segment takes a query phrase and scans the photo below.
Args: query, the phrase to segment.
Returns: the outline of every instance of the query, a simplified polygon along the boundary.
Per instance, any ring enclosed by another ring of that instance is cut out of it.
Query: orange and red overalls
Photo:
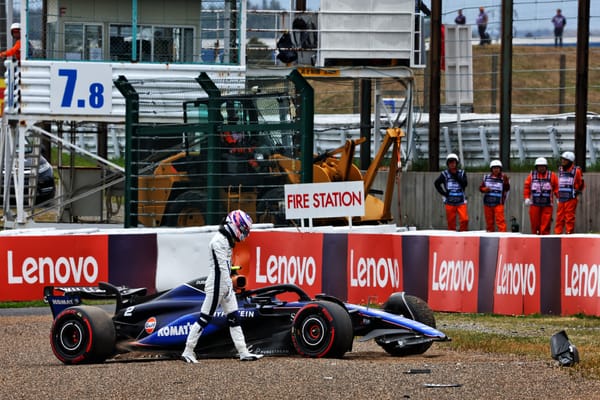
[[[527,199],[531,198],[531,204],[529,211],[531,230],[533,234],[547,235],[550,234],[553,209],[553,197],[558,195],[558,177],[552,172],[547,170],[543,175],[537,171],[531,172],[524,182],[524,198]]]
[[[484,205],[484,213],[486,224],[486,231],[491,232],[495,232],[495,224],[497,227],[499,232],[505,232],[507,231],[504,213],[504,204],[510,188],[509,177],[501,172],[497,175],[491,174],[485,174],[479,189],[484,195],[483,201]]]
[[[468,221],[469,223],[466,197],[464,191],[467,185],[467,177],[464,170],[454,169],[454,171],[446,170],[441,173],[434,183],[436,190],[444,197],[444,201],[447,221],[448,230],[456,231],[456,221],[457,215],[459,220],[459,231],[468,231]]]
[[[5,58],[12,57],[16,59],[16,60],[20,60],[20,55],[21,41],[22,40],[18,39],[13,46],[13,47],[5,51],[0,52],[0,58]]]
[[[558,202],[554,232],[556,234],[562,234],[565,227],[566,229],[566,234],[570,234],[574,233],[575,225],[575,219],[576,209],[578,201],[577,196],[584,188],[584,184],[583,175],[580,168],[572,164],[569,168],[559,167],[558,178]]]

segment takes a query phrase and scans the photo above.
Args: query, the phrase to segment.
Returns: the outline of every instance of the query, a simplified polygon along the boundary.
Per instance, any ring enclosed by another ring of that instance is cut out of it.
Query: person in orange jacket
[[[500,160],[492,160],[490,164],[490,169],[491,173],[484,175],[481,184],[479,188],[480,192],[484,194],[483,200],[484,206],[484,213],[486,224],[486,232],[495,232],[495,226],[497,226],[499,232],[505,232],[507,231],[504,213],[504,204],[510,189],[509,177],[502,172],[502,164]]]
[[[575,219],[576,209],[578,201],[577,197],[581,194],[585,186],[583,175],[580,167],[574,165],[575,160],[575,156],[573,152],[568,151],[561,154],[561,166],[559,166],[558,175],[559,188],[558,191],[558,202],[554,232],[556,234],[562,234],[565,227],[566,229],[566,234],[570,234],[574,233],[575,225]]]
[[[465,171],[458,168],[459,162],[459,157],[453,153],[449,153],[446,159],[447,169],[441,172],[440,176],[434,181],[434,186],[438,192],[443,196],[445,207],[448,229],[452,231],[456,231],[456,220],[457,214],[459,221],[459,231],[468,231],[468,220],[467,202],[464,190],[467,185],[467,177]]]
[[[19,23],[13,23],[10,28],[10,31],[14,41],[15,41],[13,47],[7,50],[0,53],[0,58],[4,58],[11,57],[17,60],[20,60],[21,40],[21,28]]]
[[[546,235],[550,234],[552,218],[554,197],[558,195],[558,187],[559,185],[557,175],[548,170],[548,164],[545,158],[541,157],[536,159],[535,164],[535,170],[530,173],[526,179],[524,185],[524,202],[525,206],[529,206],[529,211],[531,230],[533,234]]]

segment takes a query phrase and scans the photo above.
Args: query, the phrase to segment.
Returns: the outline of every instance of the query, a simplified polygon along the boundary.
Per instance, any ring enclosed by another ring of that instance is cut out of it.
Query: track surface
[[[52,318],[48,312],[11,312],[4,310],[0,312],[0,399],[23,399],[46,398],[143,399],[153,398],[162,399],[292,399],[424,399],[600,399],[600,382],[583,379],[568,368],[560,368],[552,361],[533,361],[508,356],[500,358],[484,354],[470,354],[453,352],[444,343],[435,343],[425,355],[403,358],[391,358],[373,342],[361,343],[355,342],[353,350],[342,359],[307,359],[299,357],[266,357],[256,362],[241,362],[235,359],[203,360],[198,365],[189,365],[177,360],[161,360],[142,354],[136,354],[97,365],[64,366],[54,356],[49,345],[49,335]]]

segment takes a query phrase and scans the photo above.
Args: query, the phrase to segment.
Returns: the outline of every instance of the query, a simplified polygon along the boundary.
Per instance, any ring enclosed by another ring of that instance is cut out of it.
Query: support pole
[[[575,152],[576,164],[580,166],[585,172],[586,168],[586,145],[587,123],[588,80],[589,38],[590,0],[579,0],[577,41],[576,89],[576,105],[575,128]]]
[[[366,79],[361,79],[361,92],[360,115],[360,137],[368,139],[360,145],[360,161],[361,169],[365,170],[369,168],[370,163],[371,123],[371,108],[372,104],[371,100],[372,84],[371,79],[364,78]]]
[[[512,0],[502,0],[502,21],[501,64],[501,87],[500,110],[500,158],[505,170],[510,171],[510,151],[512,100],[511,96],[512,82],[512,52],[513,4]]]
[[[431,43],[429,55],[430,75],[429,98],[429,171],[437,171],[439,168],[439,143],[440,121],[440,97],[441,75],[440,69],[441,67],[441,0],[432,0],[431,5]]]

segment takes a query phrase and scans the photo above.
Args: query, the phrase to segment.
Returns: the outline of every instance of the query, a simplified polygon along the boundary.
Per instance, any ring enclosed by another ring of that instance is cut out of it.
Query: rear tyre
[[[436,327],[435,317],[433,312],[425,301],[415,296],[405,294],[403,299],[403,293],[393,293],[383,305],[384,311],[409,318],[427,325],[434,328]],[[433,342],[424,343],[411,346],[400,347],[397,343],[385,343],[375,340],[388,354],[395,356],[405,356],[422,354],[428,350],[431,346]]]
[[[203,192],[191,190],[182,193],[177,196],[174,201],[170,202],[166,208],[165,215],[165,226],[201,226],[205,225],[205,214],[206,198]]]
[[[77,306],[67,308],[59,314],[53,323],[51,331],[51,347],[56,357],[61,361],[66,364],[101,363],[114,354],[116,337],[114,325],[110,316],[103,310],[97,307],[87,306]]]
[[[321,301],[308,304],[298,311],[293,321],[292,334],[292,340],[294,347],[299,354],[306,357],[319,358],[323,357],[336,358],[341,358],[345,353],[351,349],[353,338],[353,329],[351,319],[346,309],[338,304],[326,301]]]

